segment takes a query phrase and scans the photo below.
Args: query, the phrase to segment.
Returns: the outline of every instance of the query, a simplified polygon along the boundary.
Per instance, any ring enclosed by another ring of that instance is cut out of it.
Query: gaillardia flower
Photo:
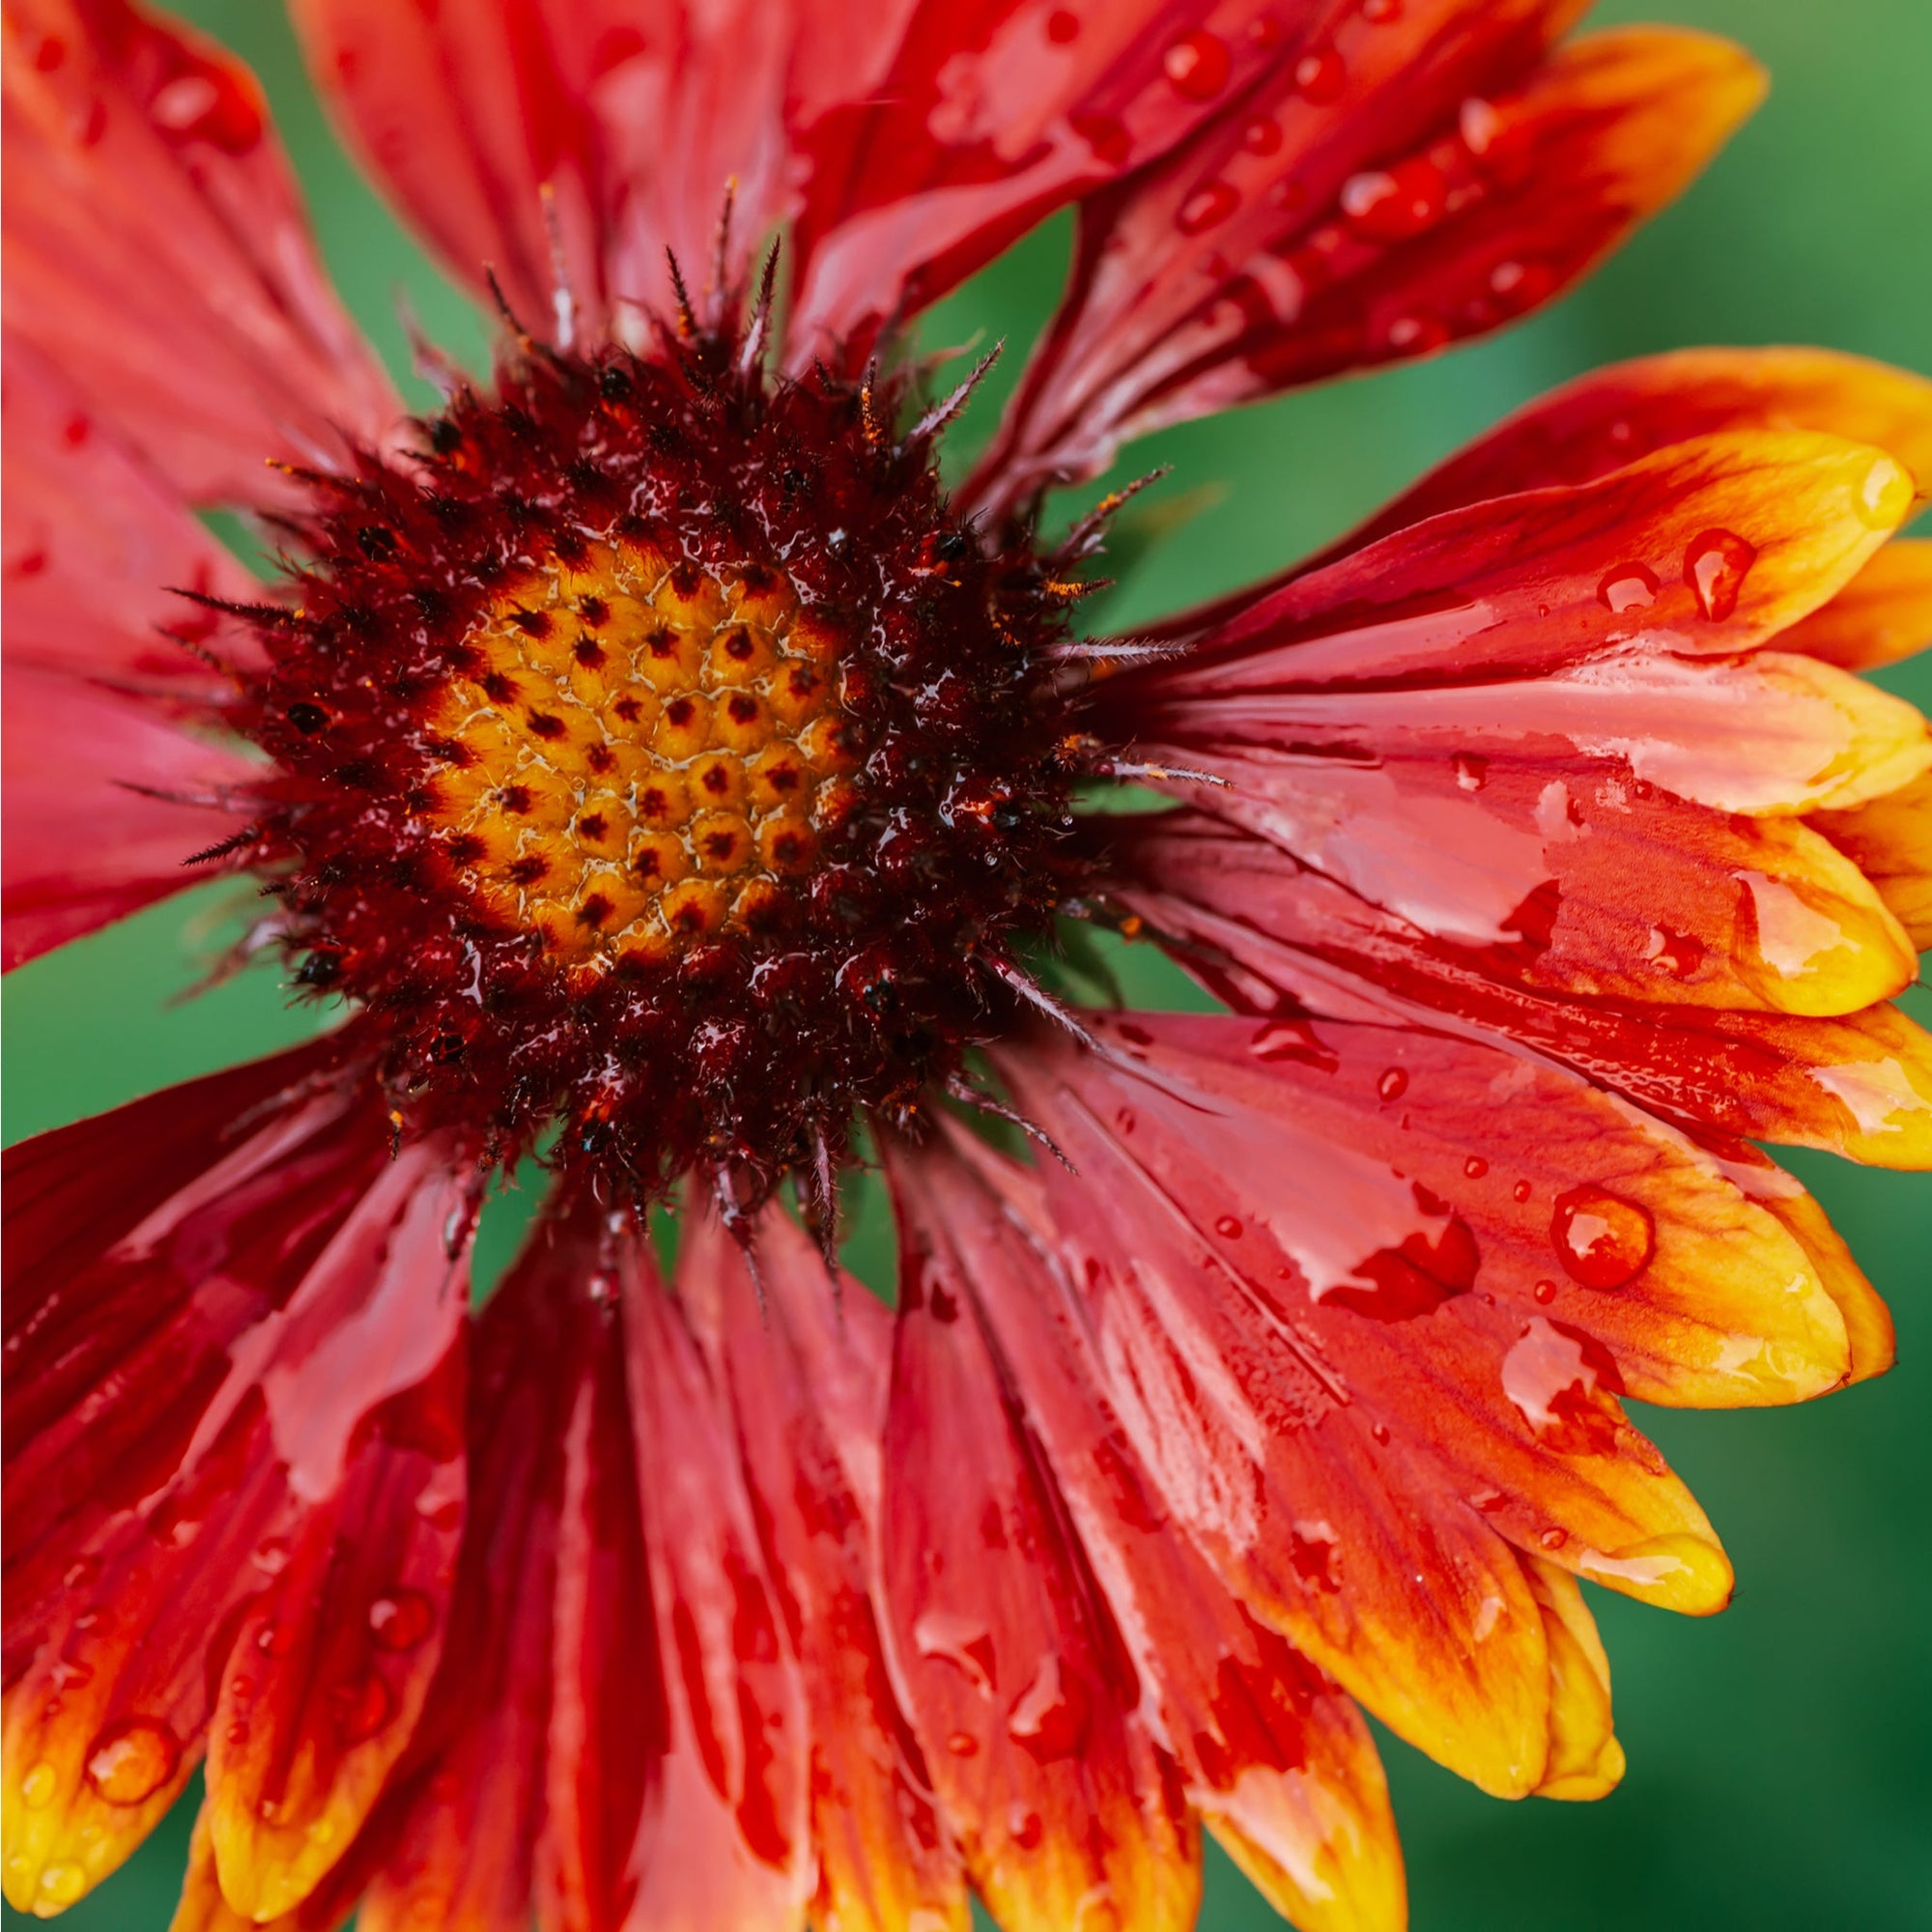
[[[1752,1144],[1786,1141],[1903,1167],[1932,1165],[1932,1054],[1891,1005],[1932,926],[1926,722],[1856,675],[1932,633],[1932,545],[1887,544],[1932,477],[1932,385],[1826,353],[1690,351],[1603,371],[1525,410],[1319,559],[1133,638],[1084,637],[1076,618],[1117,498],[1065,527],[1040,508],[1147,429],[1490,329],[1559,292],[1687,180],[1757,96],[1755,70],[1727,44],[1662,29],[1569,39],[1577,0],[292,0],[320,87],[396,205],[502,320],[489,385],[422,352],[443,407],[412,417],[327,289],[255,82],[222,51],[130,0],[7,0],[7,947],[26,959],[203,878],[241,874],[262,894],[246,939],[339,1020],[308,1043],[38,1137],[8,1158],[5,1893],[51,1915],[115,1868],[203,1766],[208,1789],[177,1927],[430,1932],[963,1929],[975,1892],[1007,1928],[1185,1928],[1206,1827],[1303,1932],[1399,1926],[1405,1891],[1383,1779],[1361,1710],[1495,1794],[1594,1797],[1620,1776],[1605,1660],[1577,1579],[1695,1614],[1721,1607],[1732,1577],[1708,1521],[1622,1407],[1802,1400],[1887,1366],[1888,1316],[1807,1195]],[[964,399],[914,356],[909,324],[1031,225],[1071,207],[1078,229],[1067,291],[979,467],[943,489],[935,444]],[[1124,1013],[1077,973],[1079,922],[1164,951],[1219,1001],[1214,1014]],[[900,1238],[895,1312],[837,1273],[838,1181],[862,1156],[884,1168]],[[472,1307],[466,1254],[485,1192],[535,1156],[554,1192],[501,1286]],[[193,513],[250,511],[282,554],[258,583]],[[650,1216],[678,1208],[668,1274]]]

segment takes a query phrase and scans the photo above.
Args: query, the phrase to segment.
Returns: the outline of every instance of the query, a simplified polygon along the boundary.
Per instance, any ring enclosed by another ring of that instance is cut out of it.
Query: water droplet
[[[1039,1814],[1015,1804],[1009,1810],[1008,1824],[1009,1835],[1020,1848],[1027,1850],[1035,1849],[1043,1841],[1044,1832],[1043,1822]]]
[[[69,1906],[79,1900],[88,1889],[86,1874],[79,1864],[64,1861],[49,1864],[43,1869],[39,1883],[39,1894],[57,1907]]]
[[[1520,1179],[1512,1188],[1512,1198],[1519,1204],[1525,1204],[1530,1200],[1533,1189],[1528,1179]]]
[[[106,1728],[94,1742],[85,1768],[87,1781],[108,1803],[120,1805],[138,1805],[169,1783],[180,1766],[181,1745],[174,1732],[165,1724],[152,1719],[134,1718]]]
[[[235,75],[212,65],[181,74],[163,84],[149,104],[149,114],[157,127],[176,136],[207,141],[232,156],[245,155],[259,143],[265,128],[262,111],[246,86]]]
[[[956,1757],[969,1758],[977,1754],[980,1748],[978,1741],[969,1732],[955,1731],[950,1735],[947,1741],[949,1750]]]
[[[373,1674],[337,1687],[330,1693],[337,1734],[344,1745],[355,1745],[372,1738],[386,1724],[393,1713],[393,1700],[387,1686],[383,1679]]]
[[[1202,28],[1186,35],[1168,47],[1162,66],[1173,88],[1185,98],[1202,101],[1212,98],[1227,84],[1231,70],[1230,54],[1224,42],[1214,34]]]
[[[1491,293],[1508,313],[1520,313],[1545,299],[1556,285],[1556,273],[1548,265],[1539,261],[1510,259],[1495,264],[1490,271],[1488,285]]]
[[[1611,612],[1620,614],[1634,609],[1646,608],[1653,603],[1661,587],[1659,578],[1642,562],[1633,561],[1617,565],[1604,575],[1598,588],[1599,599]]]
[[[1473,156],[1481,156],[1492,147],[1501,127],[1501,116],[1492,103],[1479,97],[1469,97],[1464,99],[1459,111],[1458,129],[1464,146]]]
[[[1353,230],[1367,240],[1386,243],[1404,242],[1424,233],[1441,218],[1446,204],[1447,185],[1439,169],[1426,157],[1409,157],[1387,170],[1367,170],[1350,177],[1341,189],[1339,205]]]
[[[1538,1540],[1542,1548],[1550,1551],[1560,1549],[1568,1540],[1568,1533],[1560,1527],[1551,1527],[1541,1533]]]
[[[1189,195],[1177,212],[1175,218],[1176,227],[1182,235],[1197,236],[1228,219],[1239,207],[1239,195],[1225,182],[1217,180],[1207,184]]]
[[[1558,1291],[1555,1282],[1548,1279],[1540,1279],[1535,1283],[1532,1291],[1534,1298],[1537,1302],[1547,1305],[1554,1300]]]
[[[1481,790],[1486,782],[1489,766],[1489,758],[1473,753],[1458,753],[1452,761],[1457,783],[1460,789],[1473,793]]]
[[[1378,1093],[1383,1101],[1392,1102],[1398,1099],[1406,1092],[1408,1085],[1408,1075],[1404,1068],[1397,1066],[1384,1070],[1378,1083]]]
[[[1225,1238],[1232,1239],[1239,1238],[1243,1232],[1243,1224],[1238,1218],[1232,1215],[1222,1215],[1215,1220],[1215,1231]]]
[[[1380,1423],[1377,1423],[1372,1426],[1371,1433],[1374,1440],[1379,1445],[1386,1446],[1391,1439],[1391,1433],[1387,1425]]]
[[[1648,1264],[1656,1251],[1655,1220],[1646,1208],[1595,1185],[1585,1184],[1568,1190],[1557,1198],[1551,1223],[1551,1239],[1565,1270],[1582,1285],[1599,1290],[1614,1290],[1632,1281]]]
[[[1135,1129],[1136,1118],[1131,1109],[1122,1108],[1117,1113],[1116,1122],[1119,1131],[1123,1134],[1131,1134]]]
[[[287,1540],[282,1538],[268,1538],[256,1548],[251,1559],[256,1566],[270,1576],[279,1575],[286,1567],[291,1557],[291,1548]]]
[[[1057,44],[1068,44],[1078,38],[1080,31],[1079,17],[1067,9],[1058,8],[1049,13],[1044,23],[1048,41]]]
[[[1466,1179],[1479,1179],[1485,1177],[1489,1171],[1489,1163],[1481,1156],[1472,1154],[1465,1159],[1463,1170]]]
[[[1279,125],[1271,118],[1263,115],[1247,123],[1241,131],[1241,144],[1246,151],[1257,156],[1268,156],[1278,151],[1282,143],[1282,136]]]
[[[1339,1590],[1339,1539],[1331,1524],[1324,1520],[1296,1520],[1291,1528],[1290,1559],[1298,1577],[1327,1592]]]
[[[1389,325],[1386,339],[1390,348],[1400,354],[1423,355],[1448,342],[1450,331],[1439,318],[1420,313],[1410,313],[1398,318]]]
[[[372,1601],[368,1613],[368,1625],[375,1643],[384,1650],[398,1653],[414,1649],[428,1637],[436,1626],[437,1612],[431,1600],[419,1591],[401,1589]]]
[[[1756,548],[1743,537],[1719,527],[1702,532],[1688,545],[1684,559],[1684,581],[1694,592],[1701,615],[1712,621],[1722,621],[1734,612],[1745,579],[1756,557]]]
[[[1049,1652],[1042,1660],[1030,1684],[1013,1704],[1007,1722],[1008,1734],[1042,1764],[1073,1755],[1084,1741],[1088,1723],[1088,1702],[1080,1684],[1065,1672],[1057,1657]]]
[[[997,1686],[996,1662],[991,1638],[984,1625],[945,1609],[929,1608],[916,1620],[913,1631],[914,1644],[922,1657],[946,1662],[963,1672],[981,1695],[990,1696]]]
[[[239,1747],[246,1744],[250,1734],[250,1726],[242,1721],[237,1720],[226,1727],[224,1733],[225,1742],[231,1747]]]
[[[71,1565],[65,1574],[63,1579],[64,1586],[71,1591],[79,1591],[94,1581],[99,1574],[99,1566],[97,1559],[90,1557],[82,1557]]]
[[[1071,116],[1069,124],[1075,133],[1084,140],[1102,163],[1110,167],[1119,167],[1125,164],[1132,153],[1132,139],[1124,124],[1113,116],[1081,113]]]
[[[1293,81],[1297,91],[1308,100],[1319,103],[1333,101],[1342,93],[1346,80],[1346,70],[1338,54],[1331,48],[1310,50],[1298,59],[1293,70]]]
[[[1913,479],[1901,464],[1889,455],[1880,454],[1873,462],[1854,498],[1855,513],[1871,528],[1889,531],[1901,523],[1909,510],[1915,494]]]
[[[270,1619],[262,1626],[255,1635],[255,1647],[266,1656],[277,1658],[289,1655],[295,1647],[296,1637],[294,1631],[287,1625],[276,1619]]]
[[[1561,1454],[1610,1455],[1618,1449],[1619,1420],[1609,1398],[1622,1391],[1622,1381],[1604,1345],[1578,1330],[1538,1315],[1527,1320],[1520,1338],[1505,1354],[1501,1369],[1502,1389],[1540,1443]]]
[[[1692,977],[1704,960],[1707,951],[1705,944],[1694,935],[1661,926],[1653,926],[1649,931],[1645,958],[1680,980]]]
[[[63,1658],[52,1666],[49,1675],[56,1688],[63,1690],[83,1687],[93,1680],[96,1671],[87,1663]]]
[[[20,1787],[22,1803],[30,1809],[38,1810],[45,1808],[54,1797],[58,1783],[58,1775],[50,1763],[43,1760],[34,1764],[23,1776]]]
[[[1374,24],[1383,24],[1399,19],[1402,14],[1402,0],[1361,0],[1361,14],[1364,19]]]

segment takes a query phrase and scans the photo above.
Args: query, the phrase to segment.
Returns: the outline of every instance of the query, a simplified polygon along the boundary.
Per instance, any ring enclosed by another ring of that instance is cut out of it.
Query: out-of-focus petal
[[[915,0],[888,61],[874,71],[863,65],[817,112],[801,112],[797,139],[807,175],[795,235],[796,299],[789,330],[792,359],[807,360],[847,338],[864,343],[880,323],[911,314],[957,284],[1055,208],[1166,153],[1200,125],[1224,116],[1258,79],[1293,71],[1334,0],[1292,0],[1269,7],[1242,0],[1080,0],[1048,7],[1034,0]]]
[[[6,810],[4,835],[5,964],[11,968],[210,876],[210,867],[185,863],[244,826],[246,786],[259,768],[229,747],[193,736],[152,700],[30,666],[9,667],[5,725]]]
[[[116,1866],[158,1817],[199,1759],[213,1712],[281,1672],[280,1637],[231,1655],[299,1563],[308,1538],[332,1532],[344,1504],[400,1453],[384,1435],[449,1386],[462,1301],[461,1271],[444,1247],[462,1200],[448,1147],[427,1139],[390,1162],[377,1097],[327,1078],[327,1042],[175,1090],[28,1143],[10,1155],[9,1441],[9,1760],[45,1771],[7,1790],[5,1868],[8,1895],[32,1910],[70,1902]],[[352,1618],[346,1635],[370,1642],[367,1625]],[[460,1458],[449,1497],[461,1517]]]
[[[1812,655],[1848,670],[1869,670],[1909,657],[1932,644],[1932,539],[1899,539],[1885,546],[1830,602],[1778,637],[1778,648]]]
[[[1345,369],[1420,354],[1513,320],[1559,293],[1686,185],[1762,96],[1763,75],[1739,48],[1708,36],[1636,28],[1582,40],[1540,60],[1575,8],[1543,0],[1413,0],[1389,21],[1353,6],[1330,9],[1299,60],[1277,71],[1245,104],[1152,169],[1087,201],[1069,297],[1036,360],[1019,403],[984,469],[996,501],[1009,504],[1056,476],[1077,478],[1102,469],[1122,439]]]
[[[243,601],[256,594],[254,579],[197,521],[178,495],[109,424],[95,420],[80,406],[78,394],[46,357],[10,333],[6,348],[4,517],[5,646],[9,661],[166,685],[188,692],[211,682],[212,672],[184,646],[206,646],[215,636],[219,620],[177,591]],[[257,654],[247,634],[223,632],[217,646],[224,659],[253,663]]]
[[[392,388],[331,293],[313,251],[292,174],[270,126],[261,90],[246,68],[211,42],[127,0],[19,0],[5,18],[6,272],[10,327],[64,371],[88,413],[118,425],[151,463],[192,501],[260,502],[277,494],[265,457],[331,464],[341,458],[345,434],[377,444],[390,437],[402,410]]]
[[[1400,1851],[1378,1758],[1362,1718],[1327,1678],[1249,1615],[1167,1516],[1157,1488],[1102,1394],[1079,1296],[1045,1244],[1046,1209],[1029,1177],[960,1130],[908,1160],[912,1179],[957,1243],[977,1313],[1028,1427],[1043,1444],[1058,1488],[1126,1647],[1151,1692],[1140,1712],[1180,1765],[1192,1803],[1283,1915],[1305,1932],[1401,1927],[1406,1918]]]
[[[355,1889],[338,1889],[341,1865],[296,1908],[269,1921],[256,1921],[236,1911],[221,1892],[211,1835],[209,1807],[205,1800],[195,1821],[181,1894],[167,1932],[336,1932],[355,1903]],[[472,1932],[527,1932],[523,1920],[474,1928]]]
[[[744,1253],[712,1216],[686,1225],[678,1256],[677,1292],[719,1361],[764,1538],[769,1572],[798,1658],[811,1732],[810,1790],[818,1876],[810,1918],[826,1932],[893,1932],[911,1924],[935,1932],[969,1920],[963,1870],[935,1808],[923,1751],[897,1705],[870,1592],[873,1516],[853,1486],[821,1406],[819,1368],[829,1353],[848,1357],[840,1381],[866,1376],[874,1385],[868,1407],[883,1409],[890,1346],[887,1312],[857,1283],[835,1284],[805,1234],[774,1209],[759,1219],[755,1235],[755,1280]]]
[[[1915,1169],[1932,1162],[1932,1041],[1918,1025],[1888,1004],[1829,1019],[1688,1004],[1668,995],[1678,978],[1704,970],[1682,929],[1657,924],[1645,950],[1667,983],[1654,1003],[1578,999],[1532,982],[1534,960],[1450,946],[1295,862],[1272,845],[1197,813],[1107,821],[1105,852],[1119,900],[1173,943],[1176,956],[1233,1008],[1262,1014],[1287,1009],[1469,1032],[1569,1065],[1662,1116],[1733,1139],[1749,1138],[1818,1147],[1884,1165]]]
[[[661,1788],[648,1808],[626,1868],[637,1886],[635,1913],[657,1932],[710,1932],[718,1926],[789,1927],[802,1912],[811,1888],[807,1717],[791,1642],[766,1569],[723,1396],[679,1306],[657,1278],[642,1233],[632,1228],[618,1250],[618,1274],[653,1612],[665,1672],[669,1734]]]
[[[1857,864],[1919,950],[1932,946],[1932,773],[1849,810],[1819,812],[1807,821]]]
[[[1191,1926],[1199,1895],[1198,1845],[1178,1769],[1135,1716],[1145,1690],[1037,1436],[975,1308],[972,1255],[917,1161],[894,1150],[888,1165],[901,1235],[900,1304],[883,1468],[881,1566],[890,1628],[919,1733],[936,1741],[930,1774],[976,1887],[996,1919],[1015,1932],[1047,1932],[1108,1909],[1121,1927],[1145,1932]]]

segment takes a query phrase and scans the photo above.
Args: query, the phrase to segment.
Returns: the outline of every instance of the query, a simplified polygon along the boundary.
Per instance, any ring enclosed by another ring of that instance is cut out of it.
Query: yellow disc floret
[[[728,929],[753,926],[790,880],[811,870],[822,838],[851,806],[855,747],[841,697],[840,635],[806,609],[783,573],[756,566],[714,575],[647,548],[598,546],[570,565],[555,559],[497,595],[467,634],[464,667],[436,700],[428,722],[447,760],[435,781],[431,814],[459,881],[498,921],[539,933],[550,956],[579,971],[602,972],[623,960],[653,961]]]

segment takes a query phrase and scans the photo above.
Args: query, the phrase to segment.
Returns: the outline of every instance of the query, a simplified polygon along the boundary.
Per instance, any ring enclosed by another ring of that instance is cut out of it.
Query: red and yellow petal
[[[1860,867],[1917,948],[1932,947],[1932,772],[1846,810],[1821,811],[1807,820]]]
[[[807,1716],[796,1657],[765,1562],[722,1394],[680,1305],[657,1278],[642,1233],[633,1229],[620,1241],[617,1269],[652,1611],[665,1676],[668,1746],[626,1870],[636,1885],[634,1911],[660,1932],[706,1932],[719,1925],[789,1925],[803,1909],[811,1886]],[[595,1696],[595,1679],[579,1676],[577,1695]]]
[[[1544,1618],[1549,1655],[1551,1681],[1549,1759],[1537,1795],[1561,1800],[1592,1800],[1606,1795],[1620,1780],[1625,1768],[1625,1754],[1613,1732],[1608,1658],[1574,1577],[1538,1556],[1523,1555],[1522,1564]]]
[[[1932,644],[1932,539],[1897,539],[1886,545],[1830,602],[1778,637],[1779,649],[1808,654],[1851,671],[1870,670],[1907,658]],[[1922,475],[1932,479],[1932,449],[1927,449]]]
[[[1547,43],[1573,10],[1545,4],[1476,5],[1467,0],[1422,0],[1390,20],[1334,8],[1244,108],[1156,166],[1087,202],[1070,297],[1036,359],[1015,411],[976,486],[1009,504],[1055,476],[1097,471],[1122,438],[1345,369],[1424,353],[1512,321],[1564,289],[1687,184],[1762,95],[1763,75],[1738,48],[1710,37],[1655,28],[1593,36],[1547,55]]]
[[[1288,1000],[1313,1012],[1391,1023],[1469,1029],[1566,1065],[1663,1117],[1715,1129],[1719,1135],[1818,1147],[1882,1165],[1917,1169],[1932,1159],[1932,1045],[1922,1028],[1887,1004],[1829,1019],[1690,1005],[1675,998],[1675,982],[1713,971],[1680,925],[1657,923],[1640,950],[1659,982],[1640,1005],[1567,998],[1525,981],[1548,955],[1527,958],[1448,946],[1290,859],[1272,845],[1192,812],[1106,821],[1106,854],[1120,902],[1171,941],[1178,958],[1231,1007],[1267,1015]]]
[[[1149,1695],[1140,1710],[1180,1765],[1190,1801],[1276,1907],[1298,1927],[1397,1928],[1404,1922],[1405,1880],[1380,1763],[1360,1715],[1326,1677],[1248,1614],[1167,1517],[1156,1486],[1101,1392],[1101,1377],[1089,1350],[1079,1294],[1052,1256],[1049,1213],[1029,1177],[961,1130],[907,1159],[911,1183],[945,1220],[965,1266],[977,1312],[1028,1429],[1038,1435],[1075,1532]]]
[[[935,1741],[928,1769],[975,1886],[996,1919],[1018,1932],[1074,1924],[1107,1908],[1124,1931],[1191,1925],[1200,1890],[1198,1843],[1177,1767],[1140,1723],[1135,1667],[1056,1486],[1051,1469],[974,1306],[972,1255],[916,1161],[893,1150],[889,1167],[901,1232],[900,1300],[883,1467],[880,1565],[890,1627],[910,1713],[922,1736]]]
[[[1813,348],[1697,348],[1605,366],[1539,398],[1460,451],[1341,542],[1330,555],[1357,550],[1400,528],[1488,499],[1535,489],[1586,484],[1678,442],[1737,431],[1807,431],[1829,434],[1885,449],[1913,473],[1920,495],[1932,490],[1932,380],[1865,358]]]
[[[275,493],[264,456],[328,462],[340,456],[344,432],[380,445],[401,418],[400,401],[328,289],[307,232],[294,181],[252,73],[209,40],[122,0],[24,0],[8,11],[5,29],[8,326],[66,374],[87,415],[112,423],[191,501],[261,502]]]
[[[963,1930],[969,1917],[963,1867],[935,1808],[923,1749],[899,1709],[870,1593],[873,1512],[854,1489],[820,1401],[827,1354],[848,1358],[825,1379],[874,1378],[870,1409],[883,1406],[890,1347],[887,1312],[856,1282],[835,1287],[820,1257],[797,1225],[774,1210],[760,1218],[755,1233],[755,1281],[744,1251],[708,1216],[684,1230],[677,1273],[679,1294],[709,1341],[729,1394],[746,1478],[757,1501],[769,1569],[798,1658],[810,1728],[810,1812],[818,1873],[810,1917],[827,1932],[891,1932],[907,1925]]]

